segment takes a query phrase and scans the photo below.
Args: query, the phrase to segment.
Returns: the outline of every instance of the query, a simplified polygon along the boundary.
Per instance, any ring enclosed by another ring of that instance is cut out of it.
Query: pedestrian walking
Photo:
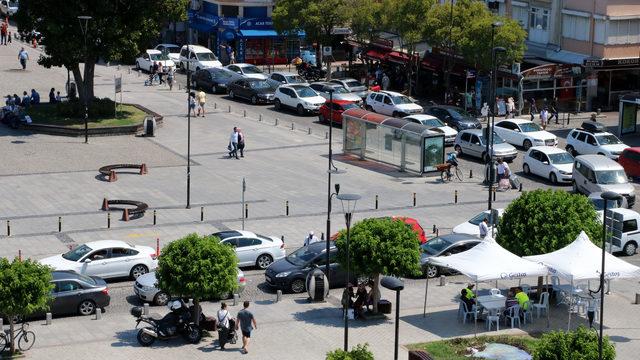
[[[547,125],[549,113],[547,109],[548,108],[543,108],[543,109],[540,113],[540,118],[542,129],[545,130]]]
[[[535,117],[534,115],[538,112],[536,105],[535,99],[533,97],[529,99],[530,107],[530,111],[531,121],[533,121]]]
[[[507,111],[506,118],[514,118],[515,108],[515,103],[513,97],[509,97],[506,105]]]
[[[237,129],[238,135],[238,149],[240,153],[240,157],[244,157],[245,139],[244,133],[242,132],[241,128],[238,127]]]
[[[242,354],[247,354],[251,336],[252,330],[257,330],[257,326],[256,321],[254,316],[248,309],[250,302],[248,301],[244,301],[243,306],[245,308],[238,313],[237,317],[236,330],[241,329],[242,335],[243,346],[241,350]]]
[[[390,80],[387,74],[385,73],[383,73],[382,78],[382,89],[384,90],[389,90]]]
[[[221,350],[225,350],[225,345],[229,338],[229,333],[233,326],[235,326],[234,321],[231,317],[229,312],[227,309],[227,305],[224,301],[221,304],[221,309],[217,313],[217,325],[219,337],[219,345]]]
[[[174,81],[174,77],[175,69],[172,67],[174,66],[169,66],[167,73],[167,83],[171,92],[173,85]]]
[[[49,103],[56,103],[56,101],[55,88],[51,88],[50,92],[49,93]]]
[[[196,115],[196,103],[195,94],[194,92],[190,92],[189,94],[188,107],[189,105],[188,114],[194,113],[193,114],[194,118]]]
[[[480,238],[484,240],[488,234],[489,231],[488,226],[488,217],[485,217],[482,222],[478,225],[479,227],[479,234]]]
[[[238,153],[238,136],[237,127],[234,127],[232,132],[230,136],[230,139],[228,147],[229,153],[229,158],[233,158],[234,157],[239,160]]]
[[[18,58],[23,70],[26,70],[27,62],[29,60],[29,56],[27,52],[24,47],[22,47],[18,55]]]
[[[158,69],[157,74],[159,82],[159,85],[165,84],[165,81],[163,80],[164,72],[164,68],[161,62],[159,62],[158,65]]]
[[[313,243],[321,241],[316,237],[318,236],[315,236],[313,231],[309,231],[308,235],[305,237],[303,245],[306,246],[307,246]]]
[[[0,26],[0,45],[7,45],[8,25],[6,21],[5,22],[4,20]]]
[[[197,117],[198,115],[199,117],[202,112],[202,117],[205,117],[205,111],[206,95],[204,91],[201,90],[197,93],[196,98],[198,106],[197,111]]]
[[[12,35],[11,31],[8,32],[7,43],[10,44],[12,43]]]
[[[230,64],[235,64],[236,62],[235,50],[232,49],[230,55]]]
[[[556,97],[554,97],[551,102],[550,107],[551,116],[549,117],[548,121],[551,121],[555,116],[555,123],[558,124],[559,119],[558,102],[558,98]]]

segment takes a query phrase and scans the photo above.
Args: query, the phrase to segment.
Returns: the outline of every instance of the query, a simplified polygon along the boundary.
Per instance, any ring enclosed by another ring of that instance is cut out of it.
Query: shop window
[[[237,6],[223,5],[221,7],[221,16],[226,17],[237,17],[239,14],[239,7]]]
[[[532,7],[530,14],[530,19],[529,23],[531,28],[535,28],[541,30],[547,30],[548,26],[549,16],[549,10],[545,9]]]
[[[588,41],[590,32],[589,30],[590,26],[589,18],[585,17],[572,15],[564,14],[562,20],[562,33],[563,37],[583,41]]]

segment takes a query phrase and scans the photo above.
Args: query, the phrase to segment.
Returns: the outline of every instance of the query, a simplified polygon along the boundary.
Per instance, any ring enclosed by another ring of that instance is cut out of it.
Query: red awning
[[[388,61],[404,64],[408,63],[410,61],[410,57],[407,54],[399,52],[393,51],[389,53],[388,53],[386,57],[387,62]]]
[[[432,71],[437,71],[442,68],[442,62],[439,58],[429,57],[425,56],[421,63],[421,67]]]
[[[385,55],[387,55],[383,52],[375,50],[372,49],[367,51],[364,56],[373,60],[384,61],[385,59]]]

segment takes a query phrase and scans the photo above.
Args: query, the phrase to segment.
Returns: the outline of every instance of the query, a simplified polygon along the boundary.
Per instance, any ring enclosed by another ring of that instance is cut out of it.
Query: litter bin
[[[328,281],[323,271],[317,268],[309,272],[306,280],[307,290],[309,297],[312,301],[320,302],[324,301],[329,291],[329,286]]]
[[[144,120],[143,125],[144,131],[144,135],[148,137],[154,137],[154,134],[157,126],[155,118],[151,116],[147,116]]]

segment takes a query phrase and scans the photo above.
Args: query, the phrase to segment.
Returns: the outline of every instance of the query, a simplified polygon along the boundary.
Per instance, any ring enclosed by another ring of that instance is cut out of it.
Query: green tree
[[[0,311],[10,322],[10,338],[14,340],[14,321],[16,316],[24,317],[35,312],[47,310],[49,307],[51,298],[50,293],[53,287],[51,280],[52,280],[51,269],[34,261],[30,260],[21,261],[15,258],[11,263],[5,258],[0,258]],[[15,353],[15,348],[14,341],[11,341],[10,350],[11,355]]]
[[[20,32],[36,29],[43,34],[44,54],[38,59],[38,63],[46,67],[63,66],[72,72],[79,91],[80,100],[84,100],[85,88],[88,100],[94,98],[94,72],[96,62],[100,59],[107,61],[119,61],[129,59],[144,50],[152,39],[156,39],[162,26],[170,21],[185,18],[188,0],[79,0],[66,3],[61,7],[59,2],[47,0],[21,0],[16,18]],[[87,29],[87,49],[85,62],[84,37],[77,17],[83,15],[91,16]],[[85,63],[82,72],[79,63]]]
[[[376,38],[380,32],[380,28],[379,28],[382,16],[382,11],[384,11],[382,4],[379,0],[348,0],[347,4],[349,11],[349,25],[354,39],[361,44],[364,44],[370,42]],[[365,62],[366,72],[369,73],[368,62]],[[369,87],[368,81],[369,79],[367,75],[366,79],[367,83],[365,85]]]
[[[342,349],[338,349],[328,353],[327,354],[326,360],[374,360],[373,354],[368,348],[368,344],[363,345],[359,344],[347,352]]]
[[[156,273],[158,280],[159,287],[168,293],[193,298],[196,310],[195,321],[199,321],[199,302],[204,299],[214,298],[227,293],[232,293],[237,287],[237,259],[234,249],[230,246],[222,244],[216,236],[200,236],[194,233],[172,242],[163,248]]]
[[[596,360],[599,358],[598,345],[599,334],[580,325],[576,330],[568,332],[560,331],[545,332],[535,346],[532,356],[534,360]],[[610,342],[608,336],[603,339],[603,360],[614,360],[616,356],[614,345]]]
[[[379,288],[379,275],[386,275],[400,277],[420,275],[420,243],[417,233],[403,222],[389,218],[368,218],[357,223],[350,229],[350,239],[348,245],[350,252],[350,271],[356,274],[374,277],[374,299],[373,304],[374,312],[378,312]],[[338,249],[338,261],[346,267],[347,261],[347,241],[346,230],[341,230],[336,240],[336,245]]]

